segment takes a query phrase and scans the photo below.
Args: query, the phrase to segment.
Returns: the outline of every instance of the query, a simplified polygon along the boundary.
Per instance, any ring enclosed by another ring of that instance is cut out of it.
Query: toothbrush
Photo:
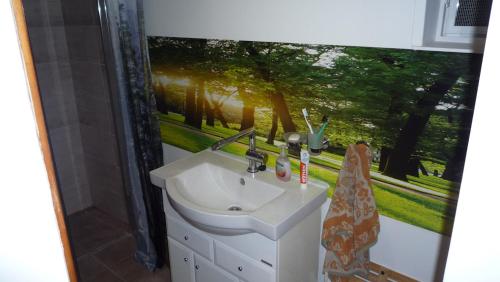
[[[329,121],[329,119],[325,114],[322,119],[322,123],[321,127],[319,131],[319,134],[322,135]]]
[[[308,120],[308,113],[306,108],[303,108],[302,111],[304,118],[309,129],[311,134],[314,134],[312,127]]]

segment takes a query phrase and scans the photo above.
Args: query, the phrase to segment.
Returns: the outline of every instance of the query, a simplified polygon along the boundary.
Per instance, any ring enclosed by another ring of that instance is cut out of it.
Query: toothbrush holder
[[[311,154],[314,155],[319,155],[324,148],[325,150],[325,145],[324,134],[319,129],[315,129],[314,128],[313,133],[308,133],[307,136],[307,140],[308,148]]]

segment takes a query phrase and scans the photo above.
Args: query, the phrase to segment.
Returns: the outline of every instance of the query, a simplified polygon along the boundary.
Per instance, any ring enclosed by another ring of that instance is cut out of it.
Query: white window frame
[[[465,36],[470,37],[483,37],[486,35],[487,27],[479,26],[455,26],[455,21],[459,5],[460,0],[444,0],[443,3],[444,7],[444,11],[442,23],[443,23],[442,29],[441,36],[446,37],[461,37]]]

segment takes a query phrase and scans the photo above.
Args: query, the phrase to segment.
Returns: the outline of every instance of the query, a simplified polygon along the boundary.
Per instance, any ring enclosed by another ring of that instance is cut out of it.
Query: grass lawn
[[[378,208],[380,213],[389,217],[436,232],[449,235],[454,217],[454,210],[450,210],[445,202],[403,191],[394,190],[382,184],[374,184],[373,188]],[[174,114],[160,116],[161,133],[163,142],[167,143],[192,152],[198,152],[207,148],[221,138],[235,134],[236,130],[224,128],[220,126],[210,127],[202,126],[202,132],[184,127],[180,127],[174,124],[183,125],[183,116]],[[309,174],[311,178],[320,180],[329,184],[328,197],[332,196],[338,174],[334,169],[340,169],[338,162],[329,162],[328,157],[337,160],[342,160],[343,156],[336,155],[329,153],[323,153],[321,158],[312,158]],[[410,183],[447,194],[458,192],[458,187],[445,180],[432,176],[409,179]],[[273,167],[279,151],[277,147],[266,143],[264,138],[258,138],[257,143],[258,147],[269,152],[268,166]],[[227,145],[221,150],[236,155],[243,156],[247,149],[247,138],[242,138],[240,142]],[[290,157],[293,173],[298,174],[299,168],[299,160]]]
[[[458,196],[459,190],[459,184],[449,181],[443,179],[435,176],[430,175],[428,176],[422,175],[418,177],[408,175],[408,182],[422,187],[442,193],[448,195],[453,194]]]
[[[450,235],[454,218],[454,210],[450,209],[446,203],[438,200],[388,188],[381,184],[374,184],[373,189],[378,209],[380,213],[389,217],[417,226],[446,235]]]

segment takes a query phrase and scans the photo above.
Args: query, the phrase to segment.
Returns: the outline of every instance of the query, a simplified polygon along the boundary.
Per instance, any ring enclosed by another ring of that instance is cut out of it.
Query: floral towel
[[[323,223],[322,244],[327,250],[324,266],[324,272],[327,272],[332,281],[345,281],[354,274],[367,274],[369,261],[368,249],[376,243],[378,234],[380,229],[379,218],[371,186],[369,171],[371,164],[371,153],[368,147],[362,143],[357,145],[349,145],[343,162],[343,166],[338,177],[335,190],[329,210]]]

